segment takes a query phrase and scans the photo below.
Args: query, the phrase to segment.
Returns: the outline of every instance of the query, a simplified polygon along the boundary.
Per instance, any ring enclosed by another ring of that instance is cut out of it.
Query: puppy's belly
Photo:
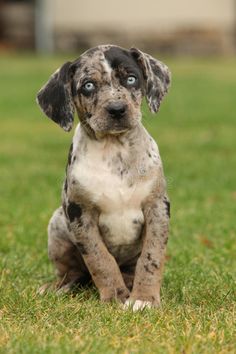
[[[104,213],[100,215],[99,220],[99,228],[105,244],[110,252],[115,258],[119,264],[123,264],[128,261],[132,259],[140,253],[142,244],[142,240],[141,237],[144,220],[143,214],[141,210],[127,209],[119,212]]]

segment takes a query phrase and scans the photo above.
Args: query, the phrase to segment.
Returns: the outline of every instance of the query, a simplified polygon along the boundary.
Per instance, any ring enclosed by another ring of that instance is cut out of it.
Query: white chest
[[[153,185],[153,180],[150,178],[144,178],[139,173],[138,167],[126,166],[125,170],[122,173],[122,161],[117,161],[116,156],[121,153],[115,148],[103,149],[94,143],[93,145],[89,146],[85,155],[79,156],[78,162],[75,163],[71,172],[71,176],[79,187],[81,191],[86,193],[89,197],[90,201],[99,207],[101,211],[107,213],[117,211],[124,211],[124,209],[139,209],[142,202],[149,194]]]
[[[97,206],[101,212],[99,219],[99,227],[104,240],[109,250],[115,257],[121,263],[132,256],[140,252],[141,238],[141,234],[144,221],[144,216],[141,207],[142,202],[147,198],[153,188],[154,178],[140,174],[139,166],[129,166],[128,161],[130,160],[126,150],[111,144],[107,146],[94,141],[86,145],[86,153],[78,153],[78,157],[73,165],[71,172],[71,177],[74,181],[75,188],[78,188],[78,192],[90,200],[88,201]]]

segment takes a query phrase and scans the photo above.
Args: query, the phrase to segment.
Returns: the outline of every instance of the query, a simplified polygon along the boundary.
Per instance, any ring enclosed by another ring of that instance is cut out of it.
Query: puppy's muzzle
[[[121,102],[112,102],[111,104],[110,102],[106,108],[106,109],[110,117],[115,119],[119,119],[123,117],[124,117],[127,112],[127,105],[125,103]]]

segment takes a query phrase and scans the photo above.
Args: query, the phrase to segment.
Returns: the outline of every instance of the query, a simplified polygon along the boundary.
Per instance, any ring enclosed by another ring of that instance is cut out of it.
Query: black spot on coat
[[[153,275],[155,273],[151,270],[150,270],[148,265],[144,265],[144,269],[147,270],[145,271]]]
[[[84,245],[80,242],[76,242],[76,245],[82,255],[87,255],[88,253]]]
[[[168,217],[170,218],[170,202],[166,199],[164,199],[164,202],[166,206],[166,209]]]
[[[154,260],[151,264],[151,266],[157,269],[159,269],[159,266]]]
[[[71,222],[72,222],[76,219],[80,219],[80,218],[82,214],[82,209],[80,205],[73,202],[70,202],[67,207],[67,214],[70,221]]]

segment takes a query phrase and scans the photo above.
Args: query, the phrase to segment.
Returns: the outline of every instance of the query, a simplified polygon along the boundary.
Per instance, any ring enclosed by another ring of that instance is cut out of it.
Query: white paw
[[[50,285],[51,284],[47,283],[42,286],[37,290],[37,294],[42,296],[43,295],[49,290],[50,286]]]
[[[133,312],[140,311],[144,310],[146,308],[150,308],[152,307],[152,303],[149,301],[135,300],[135,301],[131,299],[127,299],[124,305],[123,306],[125,310],[130,309],[132,309]]]

